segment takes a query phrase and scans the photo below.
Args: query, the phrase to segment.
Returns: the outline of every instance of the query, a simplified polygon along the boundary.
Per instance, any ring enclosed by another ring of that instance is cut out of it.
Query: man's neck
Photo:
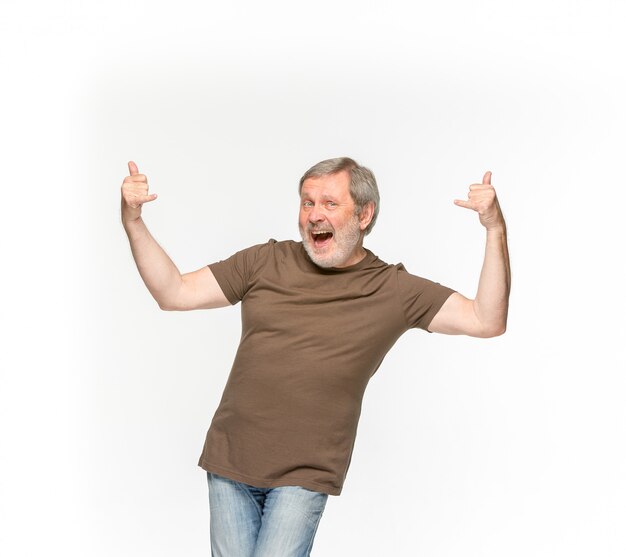
[[[360,243],[354,250],[348,259],[344,263],[340,265],[336,265],[335,268],[343,268],[355,265],[364,259],[366,255],[366,251]]]

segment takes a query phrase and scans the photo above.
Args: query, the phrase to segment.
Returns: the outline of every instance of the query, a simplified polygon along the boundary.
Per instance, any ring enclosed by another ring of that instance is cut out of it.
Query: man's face
[[[349,191],[350,175],[347,170],[334,174],[309,178],[304,181],[301,192],[301,199],[299,215],[299,227],[305,249],[314,263],[321,267],[345,267],[356,263],[362,258],[361,233],[364,228],[355,212],[355,205]]]

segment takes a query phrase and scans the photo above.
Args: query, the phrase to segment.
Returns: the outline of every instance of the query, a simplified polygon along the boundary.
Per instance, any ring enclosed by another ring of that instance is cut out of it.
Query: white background
[[[240,337],[238,308],[182,313],[160,311],[137,273],[119,217],[120,185],[134,159],[159,198],[143,208],[150,230],[184,273],[271,238],[297,239],[297,180],[309,166],[325,158],[348,155],[375,171],[382,195],[380,220],[365,244],[385,260],[474,296],[482,261],[484,232],[475,213],[452,204],[489,169],[508,223],[513,279],[508,332],[490,340],[411,332],[402,337],[368,385],[352,463],[341,497],[330,497],[313,548],[317,556],[623,556],[626,552],[626,366],[623,286],[626,278],[623,250],[626,6],[618,1],[279,2],[3,1],[0,10],[0,137],[2,329],[0,401],[0,553],[4,556],[209,556],[207,485],[197,461]]]

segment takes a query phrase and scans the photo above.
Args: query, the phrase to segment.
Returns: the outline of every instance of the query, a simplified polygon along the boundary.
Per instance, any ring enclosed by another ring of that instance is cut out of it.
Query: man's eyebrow
[[[320,194],[321,199],[326,200],[338,200],[338,197],[334,195],[324,193],[326,194]],[[308,197],[310,197],[309,192],[302,191],[300,195],[301,198]]]

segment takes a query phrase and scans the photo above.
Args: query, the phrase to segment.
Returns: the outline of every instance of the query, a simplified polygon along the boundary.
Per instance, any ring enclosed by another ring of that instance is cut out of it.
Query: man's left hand
[[[473,184],[469,186],[468,200],[466,201],[455,199],[454,203],[458,206],[464,207],[478,212],[481,224],[489,230],[504,227],[504,220],[497,198],[495,190],[491,184],[491,172],[487,171],[484,176],[481,184]]]

